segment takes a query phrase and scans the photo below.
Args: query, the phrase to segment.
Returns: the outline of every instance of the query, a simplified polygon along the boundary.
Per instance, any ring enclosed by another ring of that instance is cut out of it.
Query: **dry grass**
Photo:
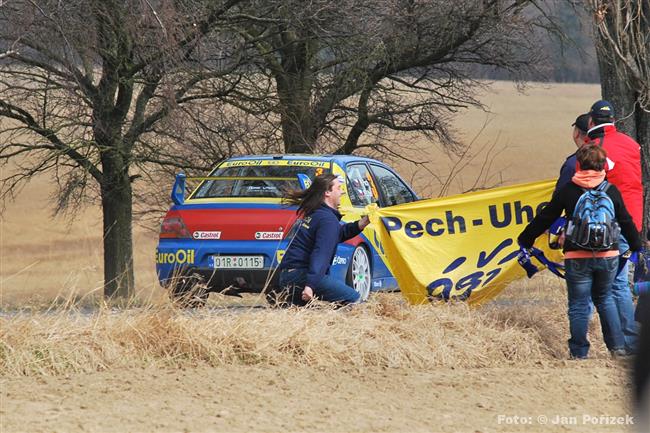
[[[594,101],[600,98],[600,86],[591,84],[549,84],[531,83],[524,93],[518,93],[511,82],[497,81],[492,84],[487,92],[479,97],[489,112],[476,109],[463,110],[455,116],[454,127],[465,144],[475,141],[471,153],[477,157],[454,179],[446,194],[460,193],[472,187],[486,161],[494,157],[489,170],[492,175],[488,185],[500,182],[506,185],[556,177],[565,158],[575,150],[571,136],[573,128],[571,124],[579,114],[586,112]],[[409,139],[407,134],[397,141],[418,150],[399,150],[408,157],[430,161],[426,165],[434,174],[444,179],[452,171],[453,161],[445,156],[439,148],[419,139]],[[424,197],[437,196],[441,185],[426,171],[403,161],[393,161],[399,172],[414,185],[418,193]],[[487,151],[493,144],[494,148],[491,152]]]
[[[398,298],[392,297],[349,310],[337,311],[325,306],[312,309],[183,312],[169,307],[145,308],[116,311],[104,308],[84,317],[71,309],[24,315],[0,318],[0,375],[33,375],[96,371],[123,367],[211,365],[236,364],[301,364],[315,367],[346,366],[361,367],[374,366],[425,369],[438,366],[481,367],[548,358],[548,353],[532,329],[506,325],[490,315],[470,310],[464,305],[454,305],[414,307],[394,302]]]
[[[85,313],[72,303],[66,307],[31,313],[17,312],[0,318],[0,376],[33,375],[50,375],[108,370],[123,368],[174,367],[263,364],[280,366],[305,365],[312,367],[376,367],[427,370],[435,367],[458,368],[487,367],[510,365],[522,366],[566,358],[566,327],[564,299],[538,282],[525,300],[517,290],[509,290],[499,303],[480,309],[470,309],[464,304],[447,304],[420,306],[408,306],[398,294],[376,295],[369,303],[348,309],[336,310],[322,304],[314,308],[277,310],[248,307],[226,301],[212,301],[212,308],[196,311],[181,311],[169,305],[150,305],[118,310],[102,306]],[[592,350],[592,357],[607,358],[601,343]],[[597,332],[597,322],[591,327]]]

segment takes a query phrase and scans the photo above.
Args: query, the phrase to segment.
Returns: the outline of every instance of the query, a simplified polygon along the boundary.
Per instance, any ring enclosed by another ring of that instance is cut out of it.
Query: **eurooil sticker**
[[[175,252],[156,252],[156,264],[195,264],[195,250],[191,249],[180,249]]]
[[[331,166],[330,162],[324,161],[300,160],[291,160],[281,159],[275,160],[244,160],[228,161],[221,164],[218,168],[250,166],[292,166],[305,167],[328,168]]]

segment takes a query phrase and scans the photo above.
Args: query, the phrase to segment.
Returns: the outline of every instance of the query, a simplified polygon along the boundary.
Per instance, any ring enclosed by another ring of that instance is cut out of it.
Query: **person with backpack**
[[[578,150],[576,172],[571,181],[554,194],[551,200],[526,227],[517,238],[524,253],[533,246],[534,241],[564,212],[569,216],[564,246],[566,277],[568,293],[568,313],[570,328],[569,350],[572,358],[577,359],[587,358],[590,345],[587,336],[591,308],[589,302],[591,298],[596,307],[601,321],[605,343],[613,356],[626,356],[625,341],[611,288],[618,268],[619,260],[619,249],[618,242],[621,231],[628,240],[633,251],[640,251],[642,246],[640,237],[617,188],[605,180],[605,166],[607,162],[607,153],[602,147],[595,145],[585,145]]]
[[[634,222],[637,232],[641,232],[643,213],[643,188],[642,181],[640,148],[639,144],[630,137],[616,129],[615,123],[615,111],[613,106],[609,101],[599,100],[593,104],[588,114],[590,115],[588,137],[591,143],[601,146],[607,153],[610,163],[606,168],[607,180],[619,190],[626,207]],[[638,326],[634,318],[634,306],[629,281],[628,264],[619,272],[613,283],[613,294],[622,326],[626,344],[626,350],[631,354],[635,353],[638,339]],[[622,255],[629,249],[627,234],[619,239],[619,251]]]

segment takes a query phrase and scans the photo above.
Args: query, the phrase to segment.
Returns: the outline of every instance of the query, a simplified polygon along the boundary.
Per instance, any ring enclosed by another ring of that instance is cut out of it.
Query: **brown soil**
[[[561,431],[616,432],[633,430],[622,425],[593,425],[583,423],[583,416],[624,416],[629,413],[625,365],[609,360],[563,361],[523,368],[450,369],[426,371],[375,368],[363,371],[352,369],[339,370],[276,366],[225,366],[216,368],[120,370],[80,375],[3,378],[1,383],[0,431],[5,432],[81,432],[86,431],[109,432],[194,432],[211,431],[230,432],[275,431],[344,432],[432,432]],[[554,420],[555,416],[577,416],[577,425],[569,424],[571,420]],[[530,425],[514,424],[516,416],[530,418]],[[538,417],[548,417],[548,423],[543,425]]]

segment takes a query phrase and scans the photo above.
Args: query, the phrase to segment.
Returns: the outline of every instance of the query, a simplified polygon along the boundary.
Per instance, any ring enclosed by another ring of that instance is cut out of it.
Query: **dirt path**
[[[500,368],[419,372],[393,369],[375,369],[363,372],[353,370],[339,371],[284,367],[248,367],[242,366],[177,370],[126,370],[65,377],[3,378],[1,382],[1,432],[60,432],[143,432],[147,431],[176,432],[218,431],[223,432],[279,431],[348,432],[430,432],[563,431],[610,432],[633,431],[623,425],[603,425],[604,420],[585,420],[582,415],[624,417],[628,412],[626,370],[612,361],[596,361],[569,362],[523,368]],[[576,417],[574,426],[572,418],[556,420],[555,416]],[[547,425],[540,424],[547,416]]]

